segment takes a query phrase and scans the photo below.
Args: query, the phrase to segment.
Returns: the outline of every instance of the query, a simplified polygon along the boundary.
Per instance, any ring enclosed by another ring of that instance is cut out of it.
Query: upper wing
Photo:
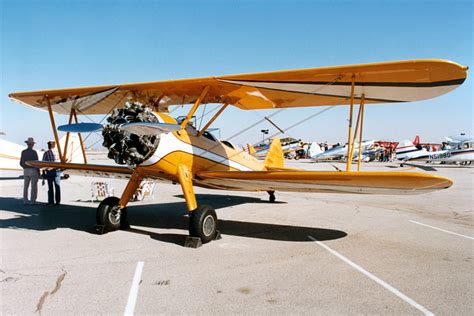
[[[446,178],[439,176],[424,173],[406,172],[341,172],[295,171],[205,171],[197,174],[200,184],[210,187],[224,187],[232,190],[310,192],[349,193],[378,194],[417,194],[450,187],[453,182]]]
[[[242,109],[262,109],[350,104],[351,79],[355,81],[355,99],[360,98],[365,93],[365,103],[407,102],[432,98],[447,93],[462,84],[466,78],[468,68],[453,62],[441,60],[416,60],[318,68],[248,74],[142,83],[102,86],[68,89],[13,93],[8,96],[14,100],[43,110],[47,109],[46,97],[49,99],[54,112],[68,114],[71,108],[77,109],[80,114],[106,114],[116,107],[121,107],[129,98],[154,107],[158,111],[167,111],[168,106],[194,103],[206,86],[210,88],[202,103],[222,103],[234,105]]]

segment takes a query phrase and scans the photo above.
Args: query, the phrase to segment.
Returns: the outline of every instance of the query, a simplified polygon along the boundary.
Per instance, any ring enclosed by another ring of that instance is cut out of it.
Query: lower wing
[[[220,171],[216,172],[207,171],[196,174],[200,185],[217,188],[225,188],[231,190],[260,191],[318,192],[341,193],[382,194],[418,194],[448,188],[454,183],[450,180],[443,177],[424,173],[408,172],[326,172],[304,171]]]
[[[102,165],[71,163],[52,162],[46,161],[28,161],[27,164],[34,167],[45,169],[55,169],[68,170],[68,174],[76,174],[95,177],[120,178],[129,178],[134,171],[126,167]]]

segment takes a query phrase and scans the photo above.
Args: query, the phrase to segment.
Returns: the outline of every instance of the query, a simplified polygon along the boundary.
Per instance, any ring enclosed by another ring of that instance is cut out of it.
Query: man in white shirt
[[[22,151],[20,160],[20,164],[24,171],[24,182],[23,197],[24,205],[32,205],[36,204],[37,192],[37,184],[39,176],[39,169],[26,164],[27,161],[33,161],[38,160],[38,156],[37,152],[33,148],[35,144],[34,138],[30,137],[24,142],[27,144],[28,148]],[[28,199],[28,194],[30,183],[31,185],[31,200]]]

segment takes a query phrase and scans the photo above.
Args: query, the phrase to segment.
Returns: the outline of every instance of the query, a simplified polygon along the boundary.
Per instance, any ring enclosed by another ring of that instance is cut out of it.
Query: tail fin
[[[309,147],[308,152],[308,154],[310,158],[314,158],[317,155],[323,152],[324,152],[321,148],[317,142],[312,142]]]
[[[255,148],[250,144],[247,144],[248,152],[250,155],[255,156],[256,152]]]
[[[396,153],[401,153],[414,150],[416,147],[412,141],[408,140],[403,140],[399,142],[396,148]]]
[[[279,138],[274,138],[268,150],[268,152],[265,158],[264,163],[265,167],[270,170],[273,169],[284,168],[284,159],[283,152],[280,140]]]
[[[415,138],[413,141],[413,145],[416,146],[420,143],[420,138],[417,134]]]
[[[67,151],[65,154],[66,160],[66,162],[73,163],[85,163],[82,151],[80,140],[77,134],[72,133],[69,135]],[[66,135],[64,135],[60,140],[60,145],[63,150],[64,150],[66,141]]]

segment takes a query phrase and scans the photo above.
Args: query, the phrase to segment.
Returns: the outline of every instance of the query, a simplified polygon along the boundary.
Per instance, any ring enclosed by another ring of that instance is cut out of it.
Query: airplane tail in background
[[[256,152],[255,148],[250,144],[247,144],[247,147],[248,151],[247,151],[250,155],[255,156]]]
[[[321,148],[317,142],[312,142],[309,147],[308,151],[308,155],[310,158],[314,158],[319,154],[324,152]]]
[[[65,162],[70,163],[81,163],[81,164],[85,163],[81,147],[81,145],[79,137],[77,134],[71,133],[69,136],[67,151],[65,156],[66,158]],[[64,152],[65,147],[66,135],[65,135],[59,140],[61,148]]]
[[[420,143],[420,139],[419,135],[416,135],[416,136],[412,143],[413,143],[414,146],[416,146]]]
[[[284,157],[282,148],[281,143],[279,138],[274,138],[268,150],[268,152],[265,158],[264,163],[265,167],[269,170],[274,169],[284,168]]]
[[[397,147],[396,148],[396,153],[399,154],[406,153],[404,152],[410,151],[417,150],[416,146],[412,141],[408,140],[404,140],[399,142]]]
[[[396,149],[396,158],[399,160],[408,160],[412,159],[417,156],[421,152],[423,152],[423,150],[419,148],[417,148],[421,146],[415,144],[409,140],[404,140],[400,142],[399,143]]]

